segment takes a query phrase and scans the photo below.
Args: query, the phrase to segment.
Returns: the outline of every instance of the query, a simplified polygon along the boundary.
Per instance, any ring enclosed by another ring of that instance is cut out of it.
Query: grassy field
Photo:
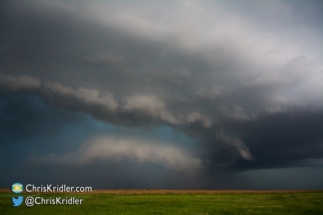
[[[131,192],[127,191],[102,191],[89,194],[78,194],[74,195],[66,194],[36,194],[32,195],[26,194],[21,194],[25,197],[29,196],[49,198],[58,196],[63,198],[70,197],[80,198],[84,199],[82,205],[36,205],[32,207],[27,207],[24,203],[18,207],[12,207],[11,196],[19,196],[8,192],[0,192],[0,214],[73,214],[77,215],[82,214],[136,214],[140,215],[149,214],[193,214],[197,215],[224,214],[266,214],[270,215],[281,214],[305,214],[309,215],[319,214],[323,214],[323,191],[309,192],[273,192],[269,191],[265,192],[237,191],[157,191],[135,191]]]

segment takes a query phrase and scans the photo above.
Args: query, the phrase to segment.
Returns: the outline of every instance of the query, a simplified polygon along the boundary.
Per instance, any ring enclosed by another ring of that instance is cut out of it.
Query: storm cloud
[[[170,180],[183,180],[182,173],[189,182],[186,188],[204,187],[209,188],[249,188],[254,172],[274,169],[278,172],[290,168],[302,168],[313,173],[322,167],[323,151],[323,136],[321,130],[323,123],[323,58],[322,3],[318,1],[298,2],[281,1],[261,2],[216,1],[172,2],[124,2],[110,1],[80,2],[58,1],[52,2],[36,1],[22,2],[4,0],[1,4],[0,41],[0,131],[3,141],[0,146],[5,151],[21,145],[21,168],[28,166],[37,176],[43,168],[61,170],[65,164],[79,168],[93,168],[94,174],[102,172],[97,167],[106,165],[115,180],[127,177],[127,170],[152,165],[146,173],[132,181],[123,179],[121,184],[106,183],[113,187],[141,186],[146,181],[153,187],[171,186]],[[156,179],[146,176],[157,171],[173,175]],[[265,187],[267,181],[263,179],[257,185]],[[313,188],[322,188],[323,183],[316,183]],[[95,179],[89,177],[88,183],[98,183]],[[195,180],[200,180],[204,185],[195,185]],[[44,180],[52,178],[49,174],[43,176]],[[305,188],[296,184],[294,189]],[[9,183],[9,178],[0,183]],[[116,170],[122,168],[123,174]]]

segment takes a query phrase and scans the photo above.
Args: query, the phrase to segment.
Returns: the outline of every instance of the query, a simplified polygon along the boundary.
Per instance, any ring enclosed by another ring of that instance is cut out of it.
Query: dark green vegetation
[[[125,195],[107,194],[95,194],[73,195],[62,194],[38,195],[46,198],[59,196],[64,197],[84,198],[82,205],[36,205],[32,207],[28,207],[24,204],[18,207],[13,207],[11,201],[11,196],[18,196],[8,193],[0,193],[0,214],[73,214],[77,215],[84,214],[136,214],[140,215],[147,214],[193,214],[197,215],[224,214],[266,214],[270,215],[281,214],[323,214],[323,192],[308,192],[304,193],[245,193],[241,194],[235,193],[203,194],[129,194]],[[23,196],[32,196],[23,194]]]

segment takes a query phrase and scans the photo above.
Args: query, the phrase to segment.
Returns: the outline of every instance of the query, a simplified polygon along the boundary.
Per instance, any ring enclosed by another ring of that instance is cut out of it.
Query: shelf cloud
[[[0,44],[0,133],[3,138],[1,151],[9,151],[18,146],[22,152],[21,163],[33,169],[36,176],[42,168],[62,170],[66,164],[99,172],[95,166],[106,166],[116,171],[114,176],[116,181],[127,174],[127,170],[150,166],[153,176],[157,171],[173,175],[156,181],[156,185],[169,184],[171,179],[181,181],[184,177],[177,172],[186,172],[185,179],[192,182],[186,186],[194,189],[197,178],[205,183],[205,188],[216,186],[215,178],[230,188],[230,184],[238,184],[242,188],[247,187],[243,174],[249,171],[253,172],[289,168],[307,168],[314,172],[323,158],[323,137],[320,129],[323,125],[323,55],[322,2],[313,0],[308,2],[291,2],[287,1],[255,2],[221,1],[127,2],[109,1],[81,2],[59,1],[52,2],[34,1],[27,2],[1,1]],[[147,177],[136,178],[135,187]],[[119,166],[124,170],[122,174],[114,169]],[[155,179],[150,178],[152,185]]]

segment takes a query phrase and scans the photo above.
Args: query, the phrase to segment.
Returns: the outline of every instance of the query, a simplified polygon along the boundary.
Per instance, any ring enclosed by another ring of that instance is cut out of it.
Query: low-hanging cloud
[[[255,160],[255,159],[251,153],[250,153],[248,148],[243,142],[243,141],[237,138],[231,137],[227,135],[222,132],[221,133],[218,137],[219,139],[225,143],[225,145],[235,148],[239,154],[241,158],[242,158],[249,161]]]
[[[57,83],[45,83],[43,89],[56,96],[66,98],[66,100],[72,99],[76,99],[82,103],[87,104],[93,106],[101,106],[105,109],[111,111],[115,111],[118,106],[117,102],[114,99],[112,95],[106,92],[105,93],[101,93],[98,91],[93,89],[89,89],[81,87],[77,89],[75,89],[71,87],[67,87]]]
[[[7,75],[0,73],[0,76],[4,78],[0,85],[2,89],[14,91],[19,89],[32,90],[38,89],[38,94],[54,104],[65,107],[87,112],[91,114],[92,113],[91,109],[99,109],[103,112],[109,113],[116,112],[124,113],[124,112],[132,114],[140,118],[150,117],[154,120],[157,120],[174,125],[182,125],[188,123],[200,122],[205,127],[210,127],[213,121],[209,118],[204,116],[197,112],[188,113],[184,118],[182,115],[175,116],[171,111],[167,110],[166,104],[153,95],[137,95],[123,99],[123,102],[118,103],[118,102],[113,95],[107,92],[101,92],[96,89],[90,89],[82,87],[75,88],[54,82],[43,81],[38,78],[27,76],[19,76]]]
[[[90,141],[75,152],[68,153],[64,155],[57,156],[52,154],[45,157],[36,157],[30,158],[30,163],[41,165],[63,165],[67,164],[72,165],[85,165],[90,164],[98,160],[101,161],[111,161],[117,163],[126,160],[133,162],[144,163],[144,162],[158,164],[170,169],[178,171],[194,171],[202,168],[202,161],[198,158],[193,156],[189,151],[173,146],[150,140],[120,137],[99,137]]]
[[[122,108],[126,111],[138,111],[144,113],[142,114],[147,114],[152,116],[153,117],[159,118],[164,121],[173,124],[179,124],[179,122],[173,115],[173,114],[166,110],[166,106],[163,102],[159,101],[156,97],[152,96],[136,96],[126,99],[125,104]]]
[[[41,80],[38,78],[36,78],[28,76],[23,75],[19,76],[14,76],[9,74],[7,75],[0,73],[0,87],[6,89],[13,90],[13,91],[26,89],[24,90],[36,89],[40,87],[41,85]]]

